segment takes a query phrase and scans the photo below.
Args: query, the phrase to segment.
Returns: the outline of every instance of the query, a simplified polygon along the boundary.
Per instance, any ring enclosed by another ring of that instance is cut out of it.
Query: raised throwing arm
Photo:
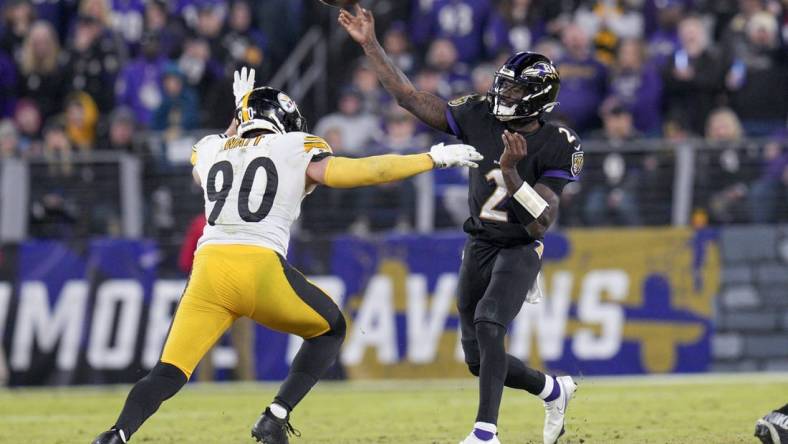
[[[428,125],[443,132],[449,132],[449,127],[446,116],[447,108],[446,101],[428,92],[418,91],[407,77],[393,62],[388,56],[378,41],[375,34],[374,17],[370,11],[355,5],[355,15],[346,10],[341,10],[338,20],[352,38],[360,44],[383,86],[396,100],[398,104]]]
[[[559,196],[548,187],[538,182],[533,188],[521,178],[516,168],[518,162],[527,155],[527,144],[524,137],[518,133],[512,133],[507,130],[503,133],[502,138],[504,142],[505,149],[500,159],[501,168],[508,195],[514,198],[517,204],[535,219],[526,225],[526,229],[531,236],[538,239],[543,237],[558,215]]]

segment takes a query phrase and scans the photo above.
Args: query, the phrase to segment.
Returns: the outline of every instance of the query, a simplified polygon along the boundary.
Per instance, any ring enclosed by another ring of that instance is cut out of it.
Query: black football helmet
[[[496,72],[493,83],[488,93],[488,100],[491,114],[503,122],[518,119],[525,119],[532,120],[551,110],[559,103],[555,101],[559,93],[560,81],[558,71],[548,58],[540,54],[528,52],[520,52],[509,58],[500,69]]]
[[[282,134],[289,132],[301,131],[307,132],[307,121],[301,114],[296,104],[288,95],[281,91],[270,87],[258,87],[245,95],[240,105],[236,110],[236,117],[239,122],[237,133],[241,136],[250,131],[260,129]]]

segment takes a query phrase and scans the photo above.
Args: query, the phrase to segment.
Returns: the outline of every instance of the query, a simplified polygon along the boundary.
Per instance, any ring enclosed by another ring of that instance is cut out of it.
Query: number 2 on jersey
[[[271,210],[278,186],[278,175],[276,167],[271,159],[264,157],[259,157],[251,161],[243,175],[238,198],[238,213],[243,221],[252,223],[262,221]],[[206,186],[206,192],[208,200],[215,203],[207,221],[209,225],[213,226],[221,213],[232,188],[234,177],[232,165],[229,161],[224,160],[213,165],[209,171]],[[249,199],[257,172],[262,167],[267,175],[266,185],[260,205],[254,212],[249,209]],[[220,171],[222,175],[222,186],[217,191],[216,180]]]
[[[484,203],[481,209],[480,218],[498,222],[508,222],[508,212],[495,209],[507,198],[507,195],[504,179],[501,169],[492,169],[485,177],[486,181],[495,183],[496,188],[490,196]]]

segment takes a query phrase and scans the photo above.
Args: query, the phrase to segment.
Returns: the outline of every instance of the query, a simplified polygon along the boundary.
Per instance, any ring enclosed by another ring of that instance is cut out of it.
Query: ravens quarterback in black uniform
[[[507,327],[520,311],[541,267],[542,238],[557,215],[560,194],[566,184],[579,178],[583,163],[583,154],[578,136],[568,128],[543,120],[543,115],[555,107],[560,84],[558,72],[550,60],[539,54],[524,52],[513,55],[496,73],[492,87],[486,96],[472,95],[447,102],[429,93],[418,91],[390,59],[377,41],[372,13],[356,5],[355,15],[346,10],[340,11],[339,22],[361,46],[383,85],[396,98],[398,104],[432,127],[455,136],[476,148],[484,157],[478,168],[470,171],[469,198],[470,216],[462,227],[470,235],[464,250],[459,280],[458,297],[463,350],[469,370],[479,378],[479,405],[473,430],[460,444],[499,443],[497,428],[498,412],[504,386],[528,391],[544,400],[546,412],[543,433],[544,444],[554,444],[563,433],[566,408],[577,387],[570,376],[554,377],[529,368],[520,360],[506,353],[504,341]]]

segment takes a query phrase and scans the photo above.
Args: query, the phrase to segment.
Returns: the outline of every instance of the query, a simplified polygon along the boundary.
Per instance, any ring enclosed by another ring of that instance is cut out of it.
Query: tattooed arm
[[[378,41],[375,34],[374,17],[370,11],[356,5],[356,15],[351,14],[348,10],[341,10],[338,20],[354,40],[360,44],[383,86],[396,99],[397,103],[428,125],[443,132],[451,132],[446,118],[447,104],[444,100],[428,92],[418,91],[407,77],[393,62],[388,56]]]

